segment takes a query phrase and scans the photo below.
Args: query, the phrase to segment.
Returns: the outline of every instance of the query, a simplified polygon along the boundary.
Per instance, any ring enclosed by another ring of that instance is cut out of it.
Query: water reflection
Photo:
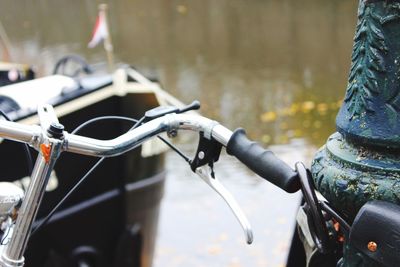
[[[133,64],[149,75],[157,75],[167,89],[187,103],[196,98],[202,101],[204,113],[217,119],[231,127],[243,126],[249,130],[252,137],[271,143],[283,143],[294,137],[303,136],[315,145],[320,145],[334,129],[333,118],[338,110],[329,108],[323,114],[298,112],[289,118],[280,116],[273,122],[263,120],[266,112],[278,112],[298,103],[312,101],[316,106],[335,103],[344,95],[352,38],[356,17],[356,1],[334,0],[312,0],[298,1],[292,0],[250,1],[231,0],[213,1],[130,1],[109,1],[111,26],[117,59]],[[17,2],[8,0],[2,2],[0,16],[14,46],[13,57],[16,61],[28,62],[36,66],[40,73],[50,73],[57,58],[69,53],[78,53],[92,61],[105,61],[105,55],[100,47],[90,51],[86,47],[97,11],[97,3],[90,1],[71,2],[42,0],[34,4],[27,0]]]
[[[130,25],[125,24],[121,30],[122,36],[129,36],[133,29],[134,36],[145,37],[130,42],[126,41],[119,43],[122,51],[134,51],[137,64],[160,66],[153,69],[161,75],[164,85],[187,102],[198,97],[205,107],[206,114],[217,118],[232,127],[243,126],[250,129],[252,136],[258,139],[265,133],[270,133],[274,142],[281,142],[286,138],[279,138],[286,130],[281,130],[278,124],[265,124],[259,119],[262,113],[286,108],[294,103],[309,100],[317,104],[337,102],[342,96],[345,88],[352,36],[355,23],[355,2],[342,1],[253,1],[249,4],[242,1],[200,1],[185,4],[185,12],[179,12],[179,1],[171,2],[162,6],[139,1],[136,5],[137,10],[152,10],[146,15],[137,16]],[[327,119],[329,127],[320,127],[327,131],[313,136],[311,128],[302,127],[305,136],[313,143],[319,145],[334,128],[332,118],[336,111],[329,109]],[[298,113],[293,121],[313,120],[312,113],[305,115]]]

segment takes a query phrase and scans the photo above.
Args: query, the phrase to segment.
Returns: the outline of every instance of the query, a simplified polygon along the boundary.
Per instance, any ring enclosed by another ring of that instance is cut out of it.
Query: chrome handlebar
[[[203,132],[205,137],[209,139],[213,138],[225,147],[233,133],[228,129],[214,121],[198,115],[174,114],[169,114],[162,117],[155,119],[140,126],[116,138],[108,140],[100,140],[92,138],[71,134],[64,132],[65,137],[63,141],[62,151],[91,156],[106,157],[118,156],[140,145],[145,141],[163,132],[169,133],[179,130],[189,130],[197,132]],[[0,121],[0,137],[11,140],[26,143],[38,150],[46,135],[38,125],[24,125],[14,122],[4,121]]]
[[[203,132],[209,139],[213,138],[226,145],[233,132],[230,131],[216,122],[200,116],[195,115],[177,114],[169,114],[162,117],[155,119],[140,126],[116,138],[109,140],[101,140],[75,135],[66,134],[65,143],[63,150],[69,152],[91,156],[104,157],[110,157],[120,155],[140,145],[145,141],[163,132],[171,133],[180,130],[189,130],[199,132]]]
[[[111,157],[120,155],[140,145],[147,140],[165,131],[170,135],[174,136],[178,130],[189,130],[202,133],[204,137],[210,140],[214,139],[226,147],[233,133],[229,130],[215,121],[197,115],[177,114],[169,114],[145,123],[116,138],[108,140],[100,140],[68,133],[64,131],[61,138],[55,138],[45,129],[53,122],[58,122],[51,106],[39,107],[41,127],[36,125],[23,125],[14,122],[0,121],[0,137],[28,144],[38,150],[39,154],[32,176],[32,181],[27,191],[15,225],[10,227],[13,234],[8,245],[0,248],[0,266],[12,267],[17,266],[23,266],[24,262],[23,255],[33,222],[36,216],[37,210],[43,196],[48,178],[56,160],[61,152],[67,152],[84,155],[100,157]],[[212,178],[206,168],[209,166],[203,166],[196,169],[196,173],[224,199],[239,221],[245,233],[247,243],[252,243],[253,235],[249,222],[232,196],[213,175]]]

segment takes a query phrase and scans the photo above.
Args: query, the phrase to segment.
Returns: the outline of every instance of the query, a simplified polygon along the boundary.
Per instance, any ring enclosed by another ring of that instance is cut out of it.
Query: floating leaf
[[[272,122],[276,120],[277,118],[277,114],[275,112],[271,111],[269,112],[267,112],[261,115],[261,121],[266,122]]]
[[[314,120],[313,127],[317,129],[321,128],[322,124],[321,121],[317,120],[315,122]]]
[[[301,108],[302,112],[307,113],[314,109],[315,107],[315,103],[312,101],[306,101],[302,103]]]
[[[270,143],[272,139],[271,136],[266,134],[267,135],[263,135],[261,139],[264,144],[269,144]]]
[[[186,14],[188,10],[188,8],[184,5],[178,5],[176,9],[178,13],[182,14]]]
[[[328,109],[328,105],[325,103],[321,103],[317,105],[317,110],[320,115],[325,115],[327,113]]]

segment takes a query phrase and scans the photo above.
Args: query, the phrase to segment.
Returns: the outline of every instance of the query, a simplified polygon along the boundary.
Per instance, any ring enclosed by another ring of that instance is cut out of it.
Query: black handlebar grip
[[[244,130],[242,128],[235,130],[226,147],[227,153],[236,157],[243,163],[258,175],[289,193],[294,193],[300,189],[300,182],[297,173],[281,160],[275,156],[273,152],[266,150],[259,144],[248,139]]]

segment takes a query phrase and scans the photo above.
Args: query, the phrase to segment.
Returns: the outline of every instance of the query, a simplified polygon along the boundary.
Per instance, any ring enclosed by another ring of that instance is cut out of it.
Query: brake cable
[[[70,134],[75,134],[81,130],[85,127],[95,122],[103,120],[123,120],[130,121],[136,123],[128,130],[130,131],[136,128],[140,125],[147,121],[163,116],[170,113],[182,113],[190,110],[199,109],[201,104],[197,101],[193,101],[191,104],[181,109],[174,107],[169,106],[165,107],[158,107],[150,110],[145,113],[145,116],[138,120],[127,117],[121,116],[106,116],[94,118],[83,123],[73,130]],[[35,227],[31,232],[31,237],[41,228],[48,223],[51,218],[58,209],[86,179],[100,164],[104,161],[105,157],[101,157],[92,167],[70,190],[58,203],[49,213],[46,217],[38,222]],[[182,152],[175,146],[163,137],[159,136],[157,137],[171,148],[187,162],[190,163],[190,158]]]
[[[317,196],[314,189],[314,185],[312,181],[310,171],[305,167],[303,163],[299,162],[296,165],[296,170],[298,174],[301,185],[301,190],[305,201],[305,205],[300,208],[304,208],[309,219],[309,230],[317,249],[323,254],[328,253],[330,249],[329,240],[329,234],[325,222],[326,221],[323,215],[322,211],[324,211],[337,221],[341,227],[343,234],[348,238],[351,226],[329,205],[326,200],[320,200]]]
[[[79,180],[67,193],[49,213],[44,219],[40,220],[32,231],[30,236],[32,236],[41,228],[48,223],[51,218],[54,214],[59,208],[75,191],[86,179],[90,175],[105,159],[105,157],[101,157],[82,177]],[[70,134],[75,134],[87,126],[93,123],[103,120],[125,120],[135,122],[134,126],[131,129],[137,125],[138,120],[132,119],[127,117],[113,116],[105,116],[103,117],[98,117],[87,121],[83,123],[73,130]]]

